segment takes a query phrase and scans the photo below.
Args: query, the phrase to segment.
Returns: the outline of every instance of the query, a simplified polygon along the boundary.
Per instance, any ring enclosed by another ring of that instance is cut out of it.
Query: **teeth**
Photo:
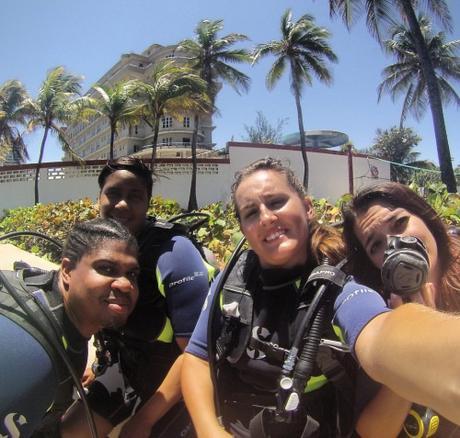
[[[266,237],[266,241],[269,242],[270,242],[280,237],[284,232],[283,230],[279,230],[275,232]]]

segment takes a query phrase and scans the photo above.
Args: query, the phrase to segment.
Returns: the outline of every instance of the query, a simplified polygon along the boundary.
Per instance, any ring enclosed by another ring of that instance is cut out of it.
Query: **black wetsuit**
[[[252,339],[266,341],[285,349],[289,349],[304,313],[299,309],[307,307],[313,296],[306,297],[299,295],[303,285],[312,268],[284,269],[263,270],[259,267],[248,276],[255,280],[246,285],[252,296],[253,308],[251,339],[242,355],[234,363],[231,350],[218,370],[218,391],[223,404],[221,409],[225,426],[235,437],[249,437],[249,421],[260,411],[262,406],[277,406],[275,397],[282,363],[277,356],[270,357],[262,351],[251,347]],[[271,437],[293,437],[300,436],[304,426],[302,415],[307,413],[320,423],[319,437],[335,437],[340,435],[336,427],[338,406],[336,388],[323,375],[322,365],[336,359],[332,357],[329,347],[320,349],[307,390],[302,397],[300,410],[302,419],[294,425],[272,422],[270,428]],[[210,304],[215,293],[216,278],[186,352],[208,361],[207,331]],[[355,367],[351,357],[348,357],[350,377],[352,380]],[[350,417],[346,420],[352,426],[352,414],[353,394],[347,394],[350,398]],[[327,338],[335,338],[330,323],[324,334]],[[214,329],[219,332],[223,323]],[[239,344],[234,350],[241,348]],[[331,320],[332,314],[327,319]]]

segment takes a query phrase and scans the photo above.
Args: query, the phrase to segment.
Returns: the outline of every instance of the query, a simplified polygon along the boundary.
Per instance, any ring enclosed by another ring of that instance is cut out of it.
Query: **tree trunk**
[[[199,117],[197,113],[194,118],[194,124],[195,124],[193,133],[192,138],[191,146],[192,158],[192,174],[191,181],[189,198],[187,210],[190,212],[198,208],[197,202],[196,191],[197,167],[197,159],[196,154],[198,133],[199,121]]]
[[[116,127],[111,124],[111,131],[110,144],[109,159],[112,160],[113,160],[114,156],[114,141],[115,137]]]
[[[437,149],[442,181],[447,186],[447,190],[452,193],[457,193],[456,181],[454,174],[446,130],[440,93],[435,73],[425,40],[421,32],[419,24],[410,0],[400,0],[402,6],[411,32],[414,36],[414,40],[418,56],[421,64],[422,72],[426,81],[435,134]]]
[[[309,167],[307,155],[306,151],[306,147],[305,134],[303,122],[303,115],[300,100],[300,93],[297,85],[294,86],[294,92],[297,110],[299,131],[300,139],[301,152],[304,165],[303,184],[304,188],[308,193],[309,173]]]
[[[151,163],[150,168],[152,172],[154,171],[154,167],[156,159],[157,151],[157,147],[159,131],[159,117],[155,119],[154,126],[154,133],[152,142],[152,146]]]
[[[45,127],[44,133],[41,144],[40,149],[39,157],[36,170],[34,187],[35,193],[35,204],[39,204],[39,190],[38,186],[40,170],[40,165],[41,165],[44,153],[45,144],[47,139],[48,131],[49,133],[49,128],[48,123]]]

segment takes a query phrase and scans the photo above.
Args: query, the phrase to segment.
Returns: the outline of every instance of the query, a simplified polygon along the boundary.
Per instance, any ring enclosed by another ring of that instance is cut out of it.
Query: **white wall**
[[[299,149],[291,146],[262,145],[228,142],[229,159],[201,160],[198,165],[197,188],[197,200],[200,207],[212,202],[221,201],[227,202],[230,198],[230,188],[235,172],[256,159],[271,156],[278,158],[291,167],[301,179],[303,175],[303,162]],[[97,177],[104,162],[99,161],[83,166],[68,166],[63,163],[53,163],[41,169],[39,190],[40,202],[44,203],[80,199],[86,197],[96,200],[98,195]],[[328,151],[309,151],[308,156],[310,169],[309,190],[311,195],[318,198],[323,197],[335,202],[341,195],[348,192],[348,158],[346,154]],[[0,167],[0,214],[4,209],[34,205],[34,172],[33,165]],[[154,185],[154,194],[177,200],[182,207],[186,207],[188,201],[191,175],[191,164],[189,160],[172,160],[162,159],[155,168],[160,177]],[[360,156],[353,156],[354,186],[355,190],[364,185],[372,184],[382,179],[387,181],[390,176],[390,164]],[[371,176],[371,166],[375,166],[378,171],[378,179]]]
[[[348,167],[348,157],[346,153],[325,150],[321,151],[315,150],[307,153],[309,165],[309,194],[316,198],[325,198],[334,202],[344,194],[349,192]],[[291,168],[302,181],[303,177],[303,160],[299,148],[290,146],[270,145],[251,145],[247,143],[229,143],[230,163],[230,173],[232,179],[235,172],[255,160],[269,156],[279,159]],[[362,155],[353,155],[353,183],[355,191],[363,186],[390,179],[390,167],[388,163],[368,158]],[[374,178],[371,174],[370,166],[375,166],[378,170],[378,178]]]

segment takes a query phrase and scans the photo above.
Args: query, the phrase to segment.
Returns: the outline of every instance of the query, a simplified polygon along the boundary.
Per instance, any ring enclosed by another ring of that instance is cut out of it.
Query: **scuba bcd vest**
[[[253,291],[258,287],[259,267],[257,256],[251,250],[242,252],[222,282],[220,294],[216,292],[216,298],[219,302],[220,312],[216,312],[210,318],[210,323],[208,329],[208,346],[215,346],[210,349],[211,367],[215,388],[225,388],[222,394],[217,391],[216,399],[219,404],[218,409],[229,402],[225,399],[232,396],[225,392],[232,391],[232,384],[227,386],[223,382],[226,378],[226,370],[241,359],[247,348],[255,349],[263,353],[268,361],[279,364],[280,371],[289,351],[275,344],[261,340],[253,335],[253,322],[254,306]],[[312,375],[304,385],[304,392],[312,394],[331,383],[336,393],[337,421],[338,436],[347,436],[353,429],[353,385],[350,370],[354,371],[353,361],[349,355],[342,355],[328,348],[321,348],[320,356],[316,361],[315,369],[319,371],[318,375]],[[301,297],[297,311],[300,317],[307,312],[309,304],[305,301],[305,297]],[[213,328],[217,322],[215,318],[218,313],[223,314],[223,323],[220,332],[216,332]],[[260,427],[251,427],[254,421],[250,421],[251,436],[264,436]],[[256,405],[264,406],[264,400],[252,394],[246,398],[253,400]],[[337,284],[338,286],[345,280],[345,274]],[[331,327],[327,334],[333,336]],[[321,396],[316,396],[321,402]]]

